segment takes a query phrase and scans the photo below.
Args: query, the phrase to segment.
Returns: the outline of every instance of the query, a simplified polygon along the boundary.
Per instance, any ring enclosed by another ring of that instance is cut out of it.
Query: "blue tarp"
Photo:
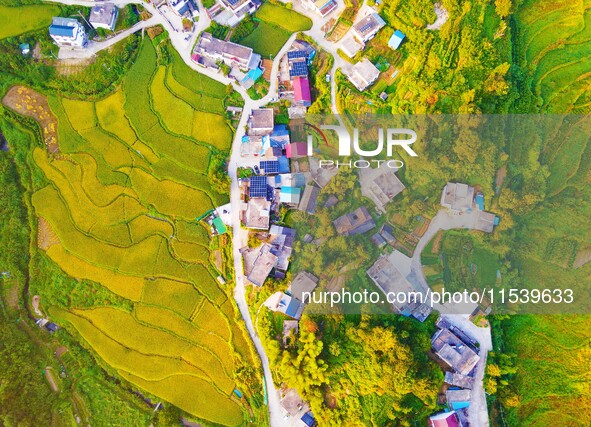
[[[234,389],[234,393],[240,398],[242,398],[243,394],[237,389]]]

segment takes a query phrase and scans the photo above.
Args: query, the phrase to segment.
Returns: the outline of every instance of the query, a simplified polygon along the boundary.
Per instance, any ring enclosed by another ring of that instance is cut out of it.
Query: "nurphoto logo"
[[[320,167],[330,167],[334,166],[339,167],[346,166],[352,168],[368,168],[374,165],[377,167],[385,166],[391,168],[398,169],[404,166],[404,163],[398,159],[382,160],[384,159],[375,159],[367,160],[366,157],[376,157],[382,155],[385,149],[387,157],[392,157],[396,147],[401,147],[406,153],[412,157],[417,157],[417,153],[410,147],[417,139],[417,135],[414,130],[405,128],[390,128],[386,129],[382,128],[378,128],[378,140],[373,149],[363,149],[360,144],[358,127],[353,129],[353,135],[351,135],[348,129],[342,125],[322,125],[319,127],[313,126],[321,135],[324,140],[328,141],[322,130],[330,130],[335,132],[338,138],[338,156],[349,157],[353,154],[359,155],[363,159],[344,161],[323,159],[319,161]],[[307,141],[307,156],[314,156],[313,136],[308,134]]]

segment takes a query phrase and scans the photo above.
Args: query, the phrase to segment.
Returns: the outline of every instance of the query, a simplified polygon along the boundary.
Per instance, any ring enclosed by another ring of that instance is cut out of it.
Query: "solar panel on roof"
[[[305,76],[309,75],[308,74],[308,70],[307,65],[306,63],[302,61],[303,62],[293,62],[290,71],[290,77]]]
[[[274,160],[271,160],[267,161],[261,161],[260,164],[260,168],[263,172],[265,175],[274,174],[278,173],[279,168],[279,164],[278,161]]]
[[[304,51],[302,50],[298,50],[296,51],[292,51],[288,52],[288,59],[292,59],[307,58],[308,54]]]
[[[361,27],[360,32],[363,33],[369,30],[373,27],[373,23],[371,22],[366,24]]]
[[[232,6],[233,6],[240,2],[242,0],[227,0],[228,3]]]
[[[254,176],[250,178],[250,184],[249,195],[251,198],[258,197],[267,197],[268,190],[267,189],[267,178],[263,176]]]

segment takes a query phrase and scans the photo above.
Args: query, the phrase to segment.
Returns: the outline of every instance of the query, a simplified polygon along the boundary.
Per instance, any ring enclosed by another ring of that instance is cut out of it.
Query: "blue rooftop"
[[[49,27],[49,31],[50,35],[59,36],[69,37],[73,37],[74,35],[74,27],[57,25],[52,25]]]
[[[290,171],[289,159],[284,156],[280,156],[282,157],[278,157],[277,162],[278,160],[278,173],[289,173]]]
[[[405,34],[400,31],[401,30],[396,30],[390,39],[389,38],[388,46],[393,49],[397,49],[405,38]]]
[[[313,414],[310,412],[308,412],[302,416],[301,421],[305,423],[307,426],[311,427],[314,425],[315,421]]]

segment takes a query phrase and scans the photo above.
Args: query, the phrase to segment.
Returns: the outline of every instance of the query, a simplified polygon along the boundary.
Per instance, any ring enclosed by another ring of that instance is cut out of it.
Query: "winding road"
[[[252,100],[244,88],[215,70],[199,66],[191,60],[191,50],[199,34],[209,26],[211,22],[201,1],[197,0],[200,16],[190,37],[186,39],[187,34],[177,30],[167,17],[152,4],[137,0],[110,0],[120,8],[128,4],[140,4],[153,15],[150,19],[141,22],[104,42],[90,42],[87,49],[68,49],[63,52],[64,58],[88,58],[109,47],[133,33],[153,25],[162,25],[168,32],[173,46],[187,65],[194,70],[226,85],[231,84],[246,102],[234,137],[228,171],[231,178],[231,192],[230,197],[232,224],[235,279],[234,297],[252,341],[261,360],[268,397],[268,405],[271,427],[279,427],[284,424],[278,394],[272,378],[269,362],[260,339],[255,330],[250,316],[246,299],[246,285],[240,249],[248,244],[248,231],[241,227],[240,218],[241,194],[237,174],[238,166],[250,166],[252,162],[240,156],[240,147],[251,111],[267,104],[277,97],[279,61],[274,61],[271,76],[269,93],[261,100]],[[456,325],[480,343],[480,355],[482,359],[477,371],[476,378],[478,386],[474,391],[475,404],[470,409],[470,415],[476,427],[488,426],[488,416],[482,381],[487,354],[492,348],[490,337],[490,330],[476,327],[464,315],[454,314],[443,315],[449,323]],[[338,16],[345,6],[342,1],[338,0],[339,7],[328,16],[322,19],[313,12],[303,7],[300,0],[294,0],[292,9],[312,19],[313,27],[304,33],[313,39],[320,47],[334,58],[333,66],[330,72],[331,78],[331,112],[338,116],[337,97],[336,71],[340,69],[347,73],[353,65],[338,55],[340,44],[326,41],[322,28],[330,18]],[[402,267],[416,276],[421,287],[428,287],[422,271],[420,260],[420,254],[423,248],[439,229],[465,228],[458,218],[458,224],[448,224],[444,218],[435,217],[416,249],[415,256],[404,261]],[[91,6],[96,2],[91,0],[45,0],[51,2],[70,5]],[[294,33],[275,57],[280,59],[288,50],[296,36]],[[366,6],[365,0],[362,6]]]

